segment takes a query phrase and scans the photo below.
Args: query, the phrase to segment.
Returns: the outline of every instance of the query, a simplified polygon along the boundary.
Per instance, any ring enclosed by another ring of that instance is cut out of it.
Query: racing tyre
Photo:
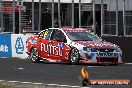
[[[30,52],[30,58],[32,62],[38,63],[40,61],[39,56],[39,54],[37,48],[32,48]]]
[[[70,55],[70,64],[78,64],[79,62],[79,53],[78,49],[75,48],[71,50]]]

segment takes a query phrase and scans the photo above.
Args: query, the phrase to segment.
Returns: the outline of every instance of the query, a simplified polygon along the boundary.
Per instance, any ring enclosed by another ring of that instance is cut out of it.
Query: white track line
[[[12,81],[0,80],[0,82],[5,82],[9,83],[7,82],[12,83],[16,83],[29,84],[42,85],[43,85],[47,86],[45,85],[50,86],[54,86],[63,87],[76,88],[92,88],[90,87],[83,87],[77,86],[65,85],[54,84],[50,84],[40,83],[26,82],[14,81]]]
[[[86,66],[91,68],[94,67],[104,67],[102,66]]]
[[[123,63],[125,64],[132,65],[132,63]]]
[[[9,81],[7,82],[14,83],[18,83],[20,81]]]
[[[34,83],[32,84],[39,85],[43,85],[45,83]]]
[[[33,82],[18,82],[20,83],[27,84],[31,84]]]
[[[3,82],[5,80],[0,80],[0,82]]]

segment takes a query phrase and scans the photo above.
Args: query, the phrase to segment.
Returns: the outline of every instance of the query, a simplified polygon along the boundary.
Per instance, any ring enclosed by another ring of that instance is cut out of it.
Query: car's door
[[[39,39],[40,37],[39,42],[39,50],[40,52],[39,53],[41,57],[41,58],[45,58],[48,59],[49,58],[50,46],[49,47],[50,37],[51,35],[53,30],[51,29],[47,29],[45,30],[39,34]]]
[[[55,29],[54,29],[52,34],[51,37],[51,42],[49,42],[49,44],[51,47],[51,51],[48,53],[50,54],[49,57],[53,59],[59,61],[57,60],[65,61],[69,60],[69,56],[70,48],[66,43],[67,41],[65,36],[61,30]]]

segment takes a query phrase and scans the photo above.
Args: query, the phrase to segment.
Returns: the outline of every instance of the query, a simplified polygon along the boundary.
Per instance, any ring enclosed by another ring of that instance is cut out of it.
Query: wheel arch
[[[37,47],[33,46],[30,48],[30,53],[32,49],[35,48],[38,50],[38,54],[40,55],[39,50]]]
[[[79,50],[75,47],[71,47],[71,49],[69,53],[69,61],[71,64],[79,64],[80,56]],[[76,62],[74,63],[71,62],[71,57],[70,56],[72,52],[73,48],[74,49],[78,50],[78,56],[79,54],[78,58],[77,63]]]

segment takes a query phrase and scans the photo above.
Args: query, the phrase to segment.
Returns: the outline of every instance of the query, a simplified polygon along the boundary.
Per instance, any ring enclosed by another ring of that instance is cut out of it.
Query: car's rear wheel
[[[39,54],[37,48],[32,48],[30,52],[30,58],[32,62],[38,63],[40,61],[39,56]]]
[[[79,53],[78,49],[74,48],[73,48],[70,53],[70,63],[73,64],[78,64],[79,62]]]

